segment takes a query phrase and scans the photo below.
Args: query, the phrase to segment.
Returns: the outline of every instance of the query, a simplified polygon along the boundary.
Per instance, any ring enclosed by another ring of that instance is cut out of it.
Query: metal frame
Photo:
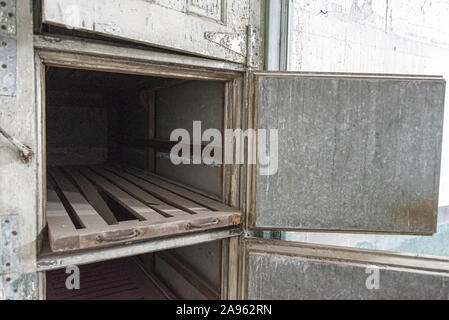
[[[97,40],[80,40],[67,36],[45,35],[34,35],[34,45],[35,49],[39,49],[51,51],[86,54],[90,54],[99,56],[129,59],[145,62],[160,63],[174,65],[194,67],[209,68],[213,70],[217,70],[242,72],[245,70],[245,66],[241,64],[192,56],[188,56],[180,54],[173,54],[139,48],[133,45],[120,45],[115,43],[111,44],[110,42]]]
[[[266,11],[266,30],[265,53],[266,51],[265,60],[265,70],[282,71],[286,71],[288,68],[288,52],[289,32],[289,28],[291,0],[271,0],[267,2]]]
[[[37,191],[39,196],[38,225],[41,236],[37,243],[42,252],[46,250],[43,246],[45,235],[46,164],[45,155],[45,67],[50,66],[144,75],[199,80],[212,80],[225,82],[227,108],[224,117],[224,128],[241,128],[242,122],[243,66],[236,64],[174,54],[169,54],[113,45],[97,41],[81,41],[68,38],[35,36],[36,101],[39,116],[38,125],[39,146],[37,151],[39,160],[38,177],[39,182]],[[236,290],[232,288],[236,280],[237,272],[236,259],[238,252],[238,237],[241,233],[241,228],[228,228],[228,229],[153,240],[148,242],[99,250],[92,250],[68,254],[52,254],[42,253],[38,257],[37,265],[39,289],[38,294],[40,299],[45,299],[45,271],[75,264],[80,264],[112,259],[196,244],[217,240],[229,239],[230,245],[224,245],[222,271],[232,273],[223,278],[223,287],[230,288],[223,293],[223,298],[236,297]],[[223,199],[225,203],[241,208],[240,187],[242,167],[238,165],[225,165],[223,171]]]
[[[214,241],[226,239],[239,236],[241,233],[241,228],[226,228],[228,229],[216,230],[173,237],[169,237],[148,241],[136,243],[129,245],[124,245],[99,249],[89,250],[67,253],[52,253],[48,248],[44,248],[43,251],[37,261],[37,271],[41,272],[58,269],[73,265],[80,265],[109,260],[132,256],[171,249],[199,244]]]

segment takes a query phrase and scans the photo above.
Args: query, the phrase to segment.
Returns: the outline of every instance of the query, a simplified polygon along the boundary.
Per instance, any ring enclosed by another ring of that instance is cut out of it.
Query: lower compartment
[[[58,270],[47,272],[47,300],[159,300],[176,299],[169,289],[163,285],[159,279],[153,274],[145,272],[141,269],[137,260],[133,258],[122,259],[96,263],[80,267],[80,290],[72,290],[67,289],[66,282],[68,275],[64,270]]]
[[[60,269],[46,272],[46,294],[47,300],[175,300],[179,299],[188,300],[215,300],[220,299],[221,283],[221,242],[216,241],[199,245],[152,253],[131,257],[112,260],[83,265],[78,268]]]

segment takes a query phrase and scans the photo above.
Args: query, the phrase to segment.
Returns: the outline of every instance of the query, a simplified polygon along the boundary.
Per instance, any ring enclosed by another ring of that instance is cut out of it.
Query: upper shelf
[[[96,166],[98,167],[79,167],[49,168],[47,199],[47,218],[49,234],[49,241],[52,251],[61,252],[120,244],[158,237],[177,235],[190,232],[239,225],[241,221],[241,212],[216,201],[168,182],[152,174],[128,167]]]

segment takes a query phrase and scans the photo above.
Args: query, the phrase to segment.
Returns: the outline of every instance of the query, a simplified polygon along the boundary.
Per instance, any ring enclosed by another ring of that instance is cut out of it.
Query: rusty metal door
[[[253,93],[250,107],[253,118],[249,126],[259,129],[257,148],[258,163],[250,172],[249,208],[248,227],[254,230],[305,230],[363,232],[430,235],[436,232],[445,83],[442,77],[378,75],[361,74],[285,73],[254,73],[251,80]],[[277,130],[277,141],[274,135],[269,130]],[[266,130],[266,136],[259,136],[262,130]]]
[[[246,28],[250,19],[250,0],[129,0],[125,1],[117,0],[44,0],[42,4],[42,19],[43,23],[97,34],[188,53],[240,63],[245,63],[247,54]]]

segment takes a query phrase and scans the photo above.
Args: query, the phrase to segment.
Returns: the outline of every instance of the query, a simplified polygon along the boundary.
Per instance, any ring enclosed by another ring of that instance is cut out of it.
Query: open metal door
[[[318,300],[331,299],[335,300],[366,299],[449,299],[449,259],[411,256],[386,252],[377,252],[366,250],[329,247],[308,244],[288,243],[281,241],[244,239],[244,260],[243,299],[273,299]]]
[[[257,144],[259,164],[249,171],[248,212],[248,229],[271,230],[304,230],[364,232],[431,235],[436,231],[445,87],[445,81],[440,77],[355,74],[284,73],[260,72],[251,75],[250,127],[255,128],[259,131]],[[272,129],[278,130],[278,139],[273,140]],[[264,128],[267,136],[259,135]],[[278,151],[276,159],[275,145],[276,141]]]
[[[267,230],[352,232],[431,235],[436,231],[445,85],[441,77],[352,74],[290,73],[258,72],[250,75],[249,127],[267,131],[266,136],[257,134],[257,144],[252,145],[249,154],[253,156],[257,149],[258,164],[249,167],[247,200],[248,230]],[[324,246],[263,239],[242,238],[240,297],[251,299],[449,299],[449,259],[413,256],[386,252]],[[272,139],[271,129],[277,130],[278,139]]]
[[[113,37],[145,44],[198,55],[241,63],[245,63],[247,47],[246,42],[246,27],[249,23],[250,9],[248,0],[207,0],[202,1],[192,0],[87,0],[42,0],[42,19],[43,23],[49,24],[80,31],[92,32],[100,35]]]

